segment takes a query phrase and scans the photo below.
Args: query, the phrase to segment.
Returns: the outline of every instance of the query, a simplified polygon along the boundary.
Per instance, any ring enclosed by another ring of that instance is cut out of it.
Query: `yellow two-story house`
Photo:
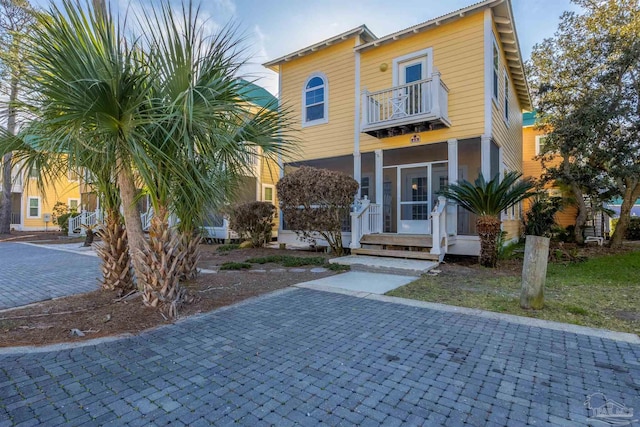
[[[293,112],[301,141],[302,157],[283,165],[283,169],[305,165],[346,172],[360,183],[359,197],[365,199],[356,205],[345,241],[355,252],[378,254],[372,248],[375,243],[386,247],[421,246],[432,239],[430,246],[454,254],[477,255],[480,247],[473,215],[452,204],[439,203],[437,193],[442,187],[462,179],[473,181],[482,173],[487,179],[507,171],[522,171],[522,112],[532,109],[510,0],[487,0],[382,37],[377,37],[364,25],[268,62],[264,65],[278,73],[280,102]],[[519,208],[503,214],[503,227],[510,238],[518,238],[520,225]],[[294,243],[296,234],[281,227],[278,241]]]
[[[51,231],[61,229],[55,221],[53,209],[56,203],[60,202],[66,204],[69,210],[77,211],[81,210],[81,199],[78,175],[74,173],[62,174],[56,179],[48,179],[43,186],[39,185],[39,175],[37,170],[25,171],[17,165],[12,169],[12,202],[11,229],[18,231]]]

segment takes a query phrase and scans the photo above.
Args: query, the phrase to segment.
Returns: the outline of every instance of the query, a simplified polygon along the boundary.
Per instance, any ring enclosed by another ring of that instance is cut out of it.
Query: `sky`
[[[271,92],[277,94],[277,74],[266,69],[261,64],[364,24],[378,37],[383,36],[470,5],[480,0],[369,0],[365,1],[343,0],[201,0],[203,11],[211,28],[219,28],[230,22],[236,24],[246,40],[249,63],[241,71]],[[580,9],[568,0],[512,0],[515,22],[523,58],[527,61],[534,45],[545,38],[553,36],[559,22],[560,15],[566,10]],[[158,0],[133,0],[137,7]],[[32,0],[32,3],[46,8],[47,0]],[[115,0],[123,9],[131,0]]]

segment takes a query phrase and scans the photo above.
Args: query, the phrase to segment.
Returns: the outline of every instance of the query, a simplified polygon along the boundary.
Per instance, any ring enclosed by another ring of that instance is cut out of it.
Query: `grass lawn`
[[[442,273],[437,276],[425,276],[418,280],[388,293],[388,295],[506,313],[587,326],[640,334],[640,248],[636,246],[623,253],[590,255],[587,261],[567,264],[549,263],[545,291],[545,308],[538,311],[520,309],[519,304],[521,273],[521,261],[512,260],[505,262],[496,270],[482,268],[476,264],[450,263],[441,265]]]

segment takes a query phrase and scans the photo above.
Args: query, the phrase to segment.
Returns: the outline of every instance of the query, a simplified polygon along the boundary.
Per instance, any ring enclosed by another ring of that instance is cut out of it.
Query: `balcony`
[[[451,126],[448,116],[448,88],[440,78],[440,74],[436,71],[430,78],[401,85],[375,92],[365,92],[362,96],[363,116],[362,114],[361,132],[380,138],[406,134],[411,134]]]

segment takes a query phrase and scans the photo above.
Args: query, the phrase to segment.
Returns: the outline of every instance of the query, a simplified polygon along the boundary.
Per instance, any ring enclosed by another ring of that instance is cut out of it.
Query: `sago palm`
[[[515,172],[507,172],[502,179],[498,176],[487,182],[482,174],[472,183],[465,181],[452,184],[439,193],[458,204],[459,206],[477,215],[476,225],[481,245],[480,258],[480,265],[493,268],[497,266],[497,242],[500,231],[501,223],[500,216],[501,212],[511,207],[526,198],[530,196],[530,190],[534,188],[534,183],[528,179],[521,179],[522,174]]]

